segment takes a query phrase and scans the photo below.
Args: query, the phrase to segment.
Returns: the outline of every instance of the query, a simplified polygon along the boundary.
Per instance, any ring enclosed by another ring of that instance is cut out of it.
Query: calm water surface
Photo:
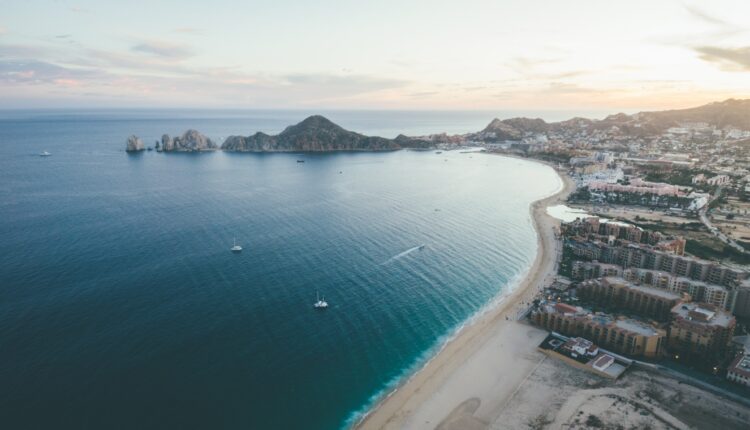
[[[236,114],[132,111],[111,113],[5,112],[0,116],[0,372],[0,420],[5,428],[202,429],[206,428],[331,429],[350,425],[375,399],[424,362],[447,337],[511,284],[532,262],[536,248],[528,207],[532,201],[555,191],[561,185],[554,171],[538,164],[483,154],[416,152],[311,154],[163,154],[151,152],[128,156],[123,150],[126,135],[137,133],[147,142],[194,126],[214,138],[260,130],[275,132],[305,117],[296,112],[263,112]],[[360,132],[388,135],[400,128],[405,132],[464,130],[489,121],[473,116],[395,115],[341,112],[330,118]],[[322,313],[311,308],[318,290],[332,306]],[[240,255],[228,252],[234,236],[245,249]],[[54,155],[44,158],[36,155],[45,149]]]

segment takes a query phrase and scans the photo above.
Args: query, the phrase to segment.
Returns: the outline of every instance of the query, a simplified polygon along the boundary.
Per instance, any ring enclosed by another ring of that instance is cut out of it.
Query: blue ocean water
[[[306,154],[163,154],[150,152],[130,156],[123,151],[125,138],[134,132],[150,143],[165,132],[175,134],[193,126],[217,140],[234,133],[276,132],[306,116],[296,111],[239,112],[161,111],[8,111],[0,113],[0,423],[6,428],[202,429],[206,428],[331,429],[348,426],[377,399],[425,361],[460,326],[509,287],[527,269],[537,250],[528,209],[530,202],[555,191],[561,185],[553,170],[535,163],[485,154],[417,152]],[[330,119],[359,132],[384,135],[473,131],[490,120],[475,113],[329,112]],[[311,308],[318,290],[332,306],[323,312]],[[228,252],[234,237],[245,249],[240,255]]]

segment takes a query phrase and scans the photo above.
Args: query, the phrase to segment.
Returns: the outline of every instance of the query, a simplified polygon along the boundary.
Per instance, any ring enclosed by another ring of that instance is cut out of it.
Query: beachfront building
[[[680,295],[664,290],[631,283],[622,278],[612,277],[589,280],[581,283],[576,291],[580,298],[608,307],[626,310],[659,321],[668,321],[670,317],[672,308],[683,300]]]
[[[623,269],[619,266],[612,264],[601,263],[597,261],[579,261],[574,262],[571,269],[571,277],[575,280],[579,281],[605,277],[615,277],[623,275]]]
[[[590,310],[562,303],[551,303],[541,305],[532,313],[531,319],[535,324],[548,330],[568,336],[581,337],[592,341],[616,353],[649,358],[659,358],[662,354],[662,348],[666,341],[666,331],[636,320],[621,317],[617,318],[603,313],[592,313]]]
[[[723,356],[729,348],[736,324],[735,318],[728,312],[722,310],[715,306],[701,303],[680,303],[671,310],[672,320],[669,327],[668,338],[668,350],[678,356],[683,356],[688,359],[694,359],[706,361],[714,361]]]
[[[638,178],[633,178],[628,185],[618,184],[609,184],[605,182],[592,182],[588,187],[593,191],[602,191],[622,193],[647,194],[662,196],[674,196],[676,197],[685,195],[678,186],[670,184],[664,183],[649,182]]]
[[[638,243],[649,244],[665,251],[670,251],[679,255],[683,255],[685,244],[684,238],[678,238],[668,237],[659,232],[648,231],[636,226],[627,223],[595,217],[587,217],[561,224],[561,230],[562,234],[569,237],[576,236],[592,239],[597,239],[603,242],[611,242],[613,238],[617,240]]]
[[[691,279],[686,277],[674,276],[666,272],[654,270],[634,268],[630,268],[623,271],[622,276],[625,280],[632,283],[639,284],[670,291],[677,294],[686,294],[690,296],[692,301],[709,303],[725,310],[731,311],[733,294],[729,289],[719,285],[715,285]]]

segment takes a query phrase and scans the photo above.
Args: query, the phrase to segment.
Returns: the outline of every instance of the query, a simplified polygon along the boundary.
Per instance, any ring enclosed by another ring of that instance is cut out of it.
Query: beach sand
[[[501,304],[481,317],[473,324],[465,328],[452,340],[423,368],[376,406],[355,428],[368,429],[482,429],[490,427],[500,415],[504,406],[522,383],[545,358],[535,348],[548,333],[515,321],[518,311],[525,308],[542,286],[553,277],[561,245],[555,237],[560,223],[545,212],[547,207],[562,203],[574,189],[574,183],[564,174],[560,174],[564,184],[563,189],[556,194],[533,203],[530,209],[538,235],[538,250],[537,255],[526,277]]]

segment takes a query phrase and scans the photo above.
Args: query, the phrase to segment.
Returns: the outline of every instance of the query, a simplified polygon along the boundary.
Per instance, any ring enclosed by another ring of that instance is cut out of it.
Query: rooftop
[[[735,359],[729,367],[728,371],[745,377],[750,378],[750,356],[746,355],[740,355]]]
[[[623,285],[630,289],[644,293],[650,295],[660,297],[667,299],[678,300],[681,298],[680,295],[673,293],[669,291],[645,286],[633,284],[619,277],[608,277],[604,279],[609,283],[617,285]]]
[[[694,323],[718,326],[723,327],[729,327],[730,323],[734,321],[734,317],[729,313],[706,304],[692,303],[680,303],[673,307],[671,311],[674,316]]]
[[[615,325],[620,328],[642,335],[647,336],[654,336],[659,334],[653,327],[635,320],[629,319],[619,319],[615,321]]]

